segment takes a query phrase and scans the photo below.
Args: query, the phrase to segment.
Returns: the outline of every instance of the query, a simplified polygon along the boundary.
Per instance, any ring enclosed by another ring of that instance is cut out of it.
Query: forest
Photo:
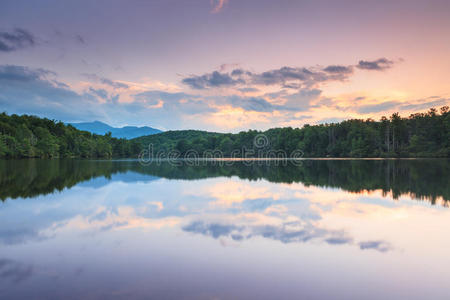
[[[3,112],[0,116],[0,158],[61,158],[65,157],[92,158],[133,157],[140,151],[140,146],[137,142],[124,139],[111,138],[111,134],[101,135],[91,134],[90,132],[77,130],[73,126],[52,120],[26,115],[8,115]]]
[[[193,151],[203,157],[218,149],[224,157],[268,157],[272,154],[278,155],[280,150],[288,155],[297,150],[301,151],[303,157],[348,157],[363,158],[372,157],[376,158],[391,157],[450,157],[450,120],[449,107],[445,106],[438,110],[433,108],[425,113],[415,113],[404,119],[397,113],[392,114],[389,118],[383,117],[378,121],[371,119],[364,120],[356,119],[348,120],[338,123],[315,125],[305,125],[301,128],[274,128],[263,132],[252,130],[235,134],[222,134],[190,130],[186,131],[170,131],[159,134],[137,138],[143,149],[148,148],[154,157],[167,157],[173,150],[181,157],[190,157]]]
[[[224,157],[265,157],[273,154],[278,155],[280,151],[289,154],[300,150],[303,157],[348,157],[352,158],[383,157],[450,157],[450,115],[448,105],[437,110],[433,108],[424,113],[417,113],[402,118],[397,112],[378,121],[371,119],[362,120],[358,119],[347,120],[339,123],[312,125],[305,124],[302,128],[274,128],[263,132],[255,130],[244,131],[236,134],[229,134],[192,130],[169,131],[130,140],[113,138],[110,133],[103,135],[98,135],[76,129],[61,122],[33,116],[0,114],[0,158],[61,158],[65,157],[80,158],[135,158],[145,149],[148,156],[166,158],[175,153],[177,157],[184,158],[194,153],[200,157],[219,152]]]

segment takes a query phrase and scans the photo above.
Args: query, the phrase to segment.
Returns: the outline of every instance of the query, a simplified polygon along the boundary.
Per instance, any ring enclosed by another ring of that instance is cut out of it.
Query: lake
[[[0,299],[447,299],[450,294],[450,208],[450,160],[422,159],[417,160],[303,160],[298,163],[270,161],[197,162],[157,163],[143,165],[134,160],[112,161],[64,160],[0,160]]]

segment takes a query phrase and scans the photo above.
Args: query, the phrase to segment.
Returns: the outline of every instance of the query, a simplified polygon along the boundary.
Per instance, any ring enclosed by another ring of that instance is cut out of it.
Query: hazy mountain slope
[[[92,133],[103,135],[110,131],[113,137],[130,139],[142,136],[153,135],[151,134],[161,133],[162,131],[151,127],[145,126],[144,127],[128,126],[120,128],[116,128],[108,125],[99,121],[94,121],[94,122],[74,123],[69,124],[80,130],[88,131]]]

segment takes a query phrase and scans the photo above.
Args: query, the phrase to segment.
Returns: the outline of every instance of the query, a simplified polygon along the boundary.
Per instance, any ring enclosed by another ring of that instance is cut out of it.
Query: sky
[[[317,0],[313,1],[221,0],[163,1],[125,0],[71,1],[49,0],[24,1],[20,0],[1,0],[0,5],[0,110],[12,114],[32,114],[65,122],[102,121],[116,127],[129,125],[154,127],[164,130],[197,129],[221,132],[237,132],[250,129],[264,130],[268,128],[337,122],[348,118],[375,119],[398,112],[403,116],[450,104],[450,0],[404,0],[353,1]]]

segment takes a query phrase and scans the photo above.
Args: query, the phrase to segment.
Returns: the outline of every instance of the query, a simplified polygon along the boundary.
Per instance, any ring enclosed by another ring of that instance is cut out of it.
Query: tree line
[[[397,112],[388,117],[383,117],[378,121],[371,119],[364,120],[358,119],[348,120],[338,123],[315,125],[305,125],[301,128],[274,128],[263,132],[251,130],[234,134],[224,134],[190,130],[186,131],[171,131],[155,135],[136,138],[145,150],[150,146],[154,156],[163,157],[173,151],[179,152],[180,157],[184,157],[193,151],[204,157],[206,152],[218,150],[226,157],[235,156],[240,157],[250,153],[249,157],[262,155],[277,154],[280,150],[288,154],[300,149],[305,157],[354,157],[358,158],[375,157],[450,157],[450,121],[449,106],[444,106],[439,110],[432,108],[428,112],[413,114],[406,118],[401,117]],[[263,134],[263,141],[258,140]]]
[[[166,157],[175,152],[180,158],[194,152],[202,158],[215,151],[219,151],[225,157],[257,157],[272,154],[278,155],[281,150],[288,155],[296,151],[301,151],[303,157],[435,157],[450,157],[450,115],[448,105],[438,110],[433,108],[425,113],[417,113],[405,118],[396,113],[377,121],[370,119],[365,120],[357,119],[348,120],[338,123],[314,125],[305,125],[301,128],[274,128],[263,132],[255,130],[244,131],[236,134],[229,134],[192,130],[170,131],[129,140],[113,138],[110,133],[103,135],[98,135],[76,129],[61,122],[33,116],[0,114],[0,158],[59,158],[66,157],[91,158],[138,157],[142,150],[151,150],[150,156]]]
[[[73,126],[52,120],[26,115],[8,115],[3,112],[0,116],[0,158],[61,158],[65,157],[94,158],[129,157],[135,156],[140,150],[140,145],[135,141],[131,141],[124,139],[112,138],[110,133],[103,135],[90,134],[90,132],[77,130]]]

